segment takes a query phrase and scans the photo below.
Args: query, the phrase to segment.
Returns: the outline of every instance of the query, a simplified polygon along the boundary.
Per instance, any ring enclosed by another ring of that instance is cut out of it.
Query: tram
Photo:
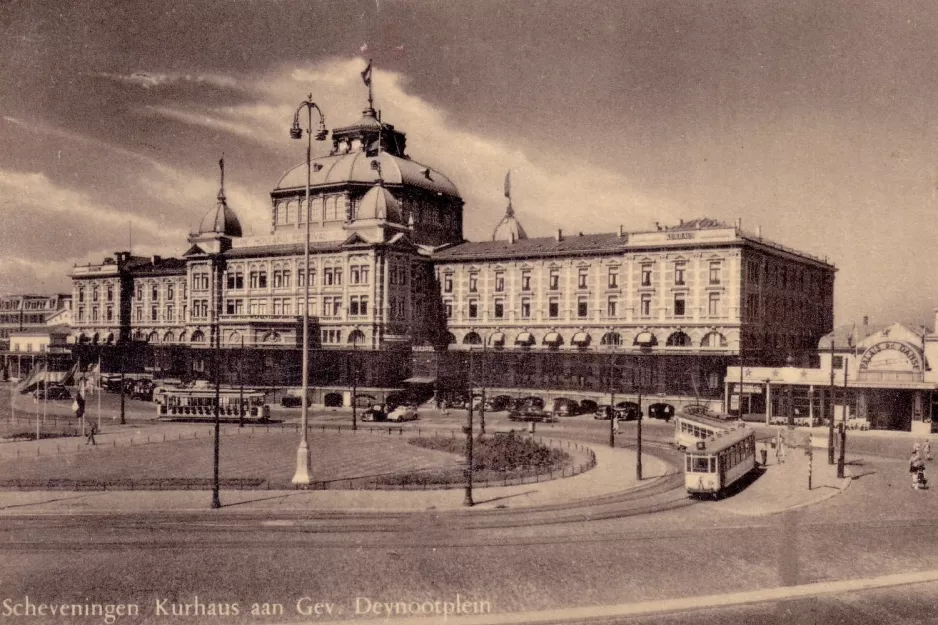
[[[157,418],[167,420],[214,420],[216,397],[215,388],[166,388],[163,394],[163,402],[157,406]],[[240,419],[242,407],[244,420],[248,421],[267,422],[270,417],[270,407],[266,400],[266,393],[262,391],[227,387],[221,387],[218,392],[219,402],[219,419],[232,420]]]
[[[715,415],[689,414],[680,411],[675,418],[674,444],[680,451],[694,446],[698,440],[707,439],[721,433],[737,427],[741,422],[733,419],[722,419]]]
[[[719,498],[725,490],[743,478],[756,467],[755,448],[755,433],[751,429],[740,427],[700,441],[685,451],[685,484],[687,492],[694,496],[708,495]]]

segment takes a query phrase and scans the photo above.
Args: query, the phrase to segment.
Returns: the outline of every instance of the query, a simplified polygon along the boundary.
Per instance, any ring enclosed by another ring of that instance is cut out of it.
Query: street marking
[[[444,621],[449,625],[531,625],[568,622],[581,623],[592,621],[604,621],[620,618],[652,615],[673,612],[684,612],[787,600],[808,598],[880,589],[919,583],[938,582],[938,569],[918,572],[887,575],[869,578],[817,583],[755,590],[743,592],[640,602],[607,606],[578,607],[552,610],[462,616],[449,614]],[[382,625],[423,625],[440,622],[439,617],[405,617],[401,618],[381,618]],[[362,625],[362,618],[353,620],[329,621],[329,625]],[[309,621],[295,621],[303,624]]]

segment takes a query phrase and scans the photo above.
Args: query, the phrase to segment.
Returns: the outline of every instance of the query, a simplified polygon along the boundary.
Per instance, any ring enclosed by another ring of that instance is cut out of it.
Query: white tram
[[[680,450],[694,447],[699,440],[704,440],[737,427],[741,422],[732,418],[723,419],[713,415],[706,416],[698,414],[690,415],[682,412],[675,416],[675,427],[674,444]]]
[[[685,451],[685,484],[687,491],[693,495],[711,495],[718,498],[725,490],[748,474],[756,467],[755,448],[755,433],[746,427],[738,428],[720,433],[713,437],[697,441],[695,445]]]
[[[214,420],[216,397],[214,388],[167,388],[163,395],[163,403],[157,406],[157,417],[166,420]],[[219,418],[226,421],[240,419],[242,410],[244,420],[250,421],[267,422],[270,417],[270,407],[266,400],[266,393],[262,391],[227,387],[221,387],[219,391]]]

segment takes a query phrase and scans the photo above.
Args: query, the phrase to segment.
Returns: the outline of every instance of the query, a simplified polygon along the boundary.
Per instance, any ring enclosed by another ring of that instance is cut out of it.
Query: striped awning
[[[504,345],[505,337],[504,333],[500,332],[495,332],[497,333],[492,334],[490,338],[490,344],[495,345]]]
[[[562,339],[559,334],[560,333],[552,332],[546,335],[543,340],[543,344],[557,344],[562,342]]]
[[[654,335],[650,332],[645,331],[638,334],[635,339],[635,343],[639,345],[649,345],[654,343],[655,339]]]
[[[529,332],[522,332],[516,337],[515,344],[520,345],[529,345],[533,344],[534,340],[533,335]]]
[[[574,335],[571,341],[572,344],[580,346],[588,345],[591,339],[590,335],[584,332],[581,332]]]

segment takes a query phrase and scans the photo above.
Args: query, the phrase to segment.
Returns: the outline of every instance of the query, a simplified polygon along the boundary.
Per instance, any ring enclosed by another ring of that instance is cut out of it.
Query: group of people
[[[912,489],[927,489],[927,480],[925,476],[925,463],[932,460],[930,446],[930,442],[926,440],[923,444],[915,443],[911,455],[909,469],[912,476]]]

